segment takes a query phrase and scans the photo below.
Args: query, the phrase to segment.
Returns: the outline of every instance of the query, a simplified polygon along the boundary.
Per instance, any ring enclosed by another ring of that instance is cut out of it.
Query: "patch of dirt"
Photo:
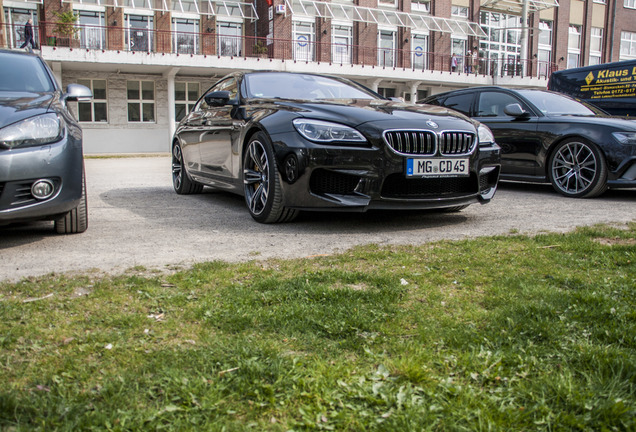
[[[612,246],[616,245],[623,246],[632,246],[636,245],[636,239],[623,239],[618,237],[610,238],[604,237],[606,238],[599,238],[593,239],[598,243],[605,246]]]

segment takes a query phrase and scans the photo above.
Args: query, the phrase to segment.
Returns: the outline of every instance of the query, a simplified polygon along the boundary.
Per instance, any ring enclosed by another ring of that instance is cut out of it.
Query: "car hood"
[[[553,121],[558,122],[579,123],[581,124],[605,126],[617,129],[617,130],[636,131],[636,121],[617,117],[604,117],[598,116],[594,117],[590,116],[562,115],[556,116],[552,115],[547,117]]]
[[[296,101],[269,100],[279,109],[285,109],[295,112],[298,116],[328,121],[334,121],[354,127],[358,127],[366,123],[372,123],[381,128],[416,128],[438,130],[454,130],[463,129],[473,131],[479,123],[461,114],[443,107],[428,105],[413,105],[407,103],[383,100],[357,99],[350,100]]]
[[[26,93],[0,92],[0,128],[27,118],[47,112],[55,98],[54,93]]]

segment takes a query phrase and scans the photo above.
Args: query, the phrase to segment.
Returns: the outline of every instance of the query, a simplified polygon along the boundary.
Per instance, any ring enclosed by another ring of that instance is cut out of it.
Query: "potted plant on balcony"
[[[63,12],[53,12],[56,18],[54,32],[56,36],[56,45],[70,47],[71,45],[71,39],[75,37],[80,30],[76,26],[78,16],[73,11],[67,11]]]
[[[256,56],[256,57],[263,58],[267,58],[267,47],[263,42],[262,40],[258,40],[255,45],[254,48],[254,52]]]

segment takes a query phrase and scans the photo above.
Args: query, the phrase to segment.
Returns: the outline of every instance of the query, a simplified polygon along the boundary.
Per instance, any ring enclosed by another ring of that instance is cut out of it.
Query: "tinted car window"
[[[259,73],[246,76],[249,97],[263,98],[299,99],[308,100],[331,99],[378,99],[377,95],[369,92],[361,86],[357,86],[353,83],[349,84],[330,77],[311,75],[271,73]]]
[[[448,108],[458,111],[468,116],[470,115],[470,110],[474,94],[472,93],[463,93],[465,94],[453,95],[448,97],[444,100],[443,105]]]
[[[55,88],[47,72],[38,57],[32,56],[19,56],[8,54],[0,54],[0,91],[27,92],[54,92]]]
[[[506,116],[504,109],[507,105],[516,103],[521,105],[527,112],[527,109],[521,101],[515,97],[509,94],[500,92],[480,92],[476,117],[495,117]]]
[[[518,92],[529,100],[545,115],[572,115],[593,116],[596,114],[593,110],[578,102],[565,96],[553,93],[542,91],[520,91]]]

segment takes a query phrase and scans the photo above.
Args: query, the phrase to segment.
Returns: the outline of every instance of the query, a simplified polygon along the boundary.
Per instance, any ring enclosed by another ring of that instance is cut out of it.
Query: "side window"
[[[443,103],[443,106],[457,111],[468,116],[470,115],[471,105],[474,97],[474,93],[462,93],[464,94],[452,95],[446,98]]]
[[[489,92],[481,92],[479,96],[479,100],[477,108],[477,117],[499,117],[506,116],[504,109],[507,105],[516,103],[521,105],[523,109],[528,110],[528,108],[522,102],[512,95],[500,92]]]
[[[217,91],[230,91],[230,99],[236,99],[238,94],[238,89],[237,82],[235,78],[231,77],[218,83],[208,90],[206,94]],[[205,110],[209,108],[204,98],[201,98],[199,106],[198,105],[197,110]]]
[[[438,98],[434,98],[427,100],[425,103],[429,105],[439,106],[443,105],[442,104]]]

